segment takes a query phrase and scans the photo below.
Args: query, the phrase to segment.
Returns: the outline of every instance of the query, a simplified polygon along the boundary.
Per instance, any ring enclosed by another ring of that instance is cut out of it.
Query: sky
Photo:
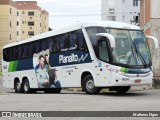
[[[101,20],[101,0],[35,0],[42,9],[44,9],[49,12],[49,27],[53,29],[53,30],[60,29],[64,27],[72,25],[77,23],[78,22],[83,22],[92,21]],[[18,1],[34,1],[32,0],[15,0]]]

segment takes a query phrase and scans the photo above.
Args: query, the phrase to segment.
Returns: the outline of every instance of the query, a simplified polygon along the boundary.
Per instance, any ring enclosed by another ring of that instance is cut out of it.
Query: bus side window
[[[48,49],[48,39],[45,39],[41,41],[41,47],[42,51],[44,51]]]
[[[53,42],[52,38],[49,38],[48,43],[49,51],[51,55],[53,52]]]
[[[17,60],[18,59],[17,54],[17,47],[15,47],[17,46],[13,47],[13,60]]]
[[[78,50],[87,51],[88,51],[87,45],[83,34],[81,30],[80,30],[78,31],[77,32],[77,42]]]
[[[22,52],[23,50],[21,58],[25,59],[26,57],[27,59],[27,45],[23,45],[22,50],[23,48]]]
[[[63,34],[64,35],[60,35],[59,38],[58,42],[59,40],[59,45],[60,51],[63,51],[67,46],[66,38],[69,36],[67,36]]]
[[[73,32],[69,34],[69,46],[70,50],[73,50],[77,48],[77,42],[76,44],[77,39],[77,36],[75,32]]]
[[[36,54],[34,53],[38,54],[40,51],[40,42],[39,41],[35,41],[34,44],[34,50],[33,54]]]
[[[49,38],[48,43],[50,54],[54,54],[58,52],[58,48],[59,44],[57,43],[58,41],[58,36],[54,37]]]
[[[4,61],[8,61],[7,58],[7,53],[6,55],[7,51],[6,49],[3,49],[3,59]]]
[[[9,62],[9,48],[5,49],[3,51],[3,59],[8,62]]]
[[[108,53],[107,42],[104,40],[100,40],[98,43],[99,51],[98,49],[99,53],[99,59],[100,59],[104,61],[109,62],[109,57]]]
[[[103,28],[99,27],[88,27],[90,28],[86,28],[86,30],[90,39],[92,44],[95,45],[97,44],[96,38],[96,34],[99,33],[104,33],[107,31]]]
[[[14,56],[13,55],[13,48],[9,48],[9,61],[12,61]]]
[[[14,61],[15,59],[15,47],[13,47],[11,48],[12,52],[11,51],[12,55],[11,61]]]
[[[9,53],[8,47],[7,49],[4,49],[3,52],[3,57],[4,61],[8,61],[7,62],[9,61],[9,55],[6,53]]]
[[[29,43],[28,46],[28,58],[34,57],[33,56],[33,43]]]
[[[20,61],[22,54],[21,56],[22,52],[22,46],[18,46],[18,58]]]
[[[53,42],[53,52],[56,53],[60,52],[59,41],[59,36],[57,36]]]

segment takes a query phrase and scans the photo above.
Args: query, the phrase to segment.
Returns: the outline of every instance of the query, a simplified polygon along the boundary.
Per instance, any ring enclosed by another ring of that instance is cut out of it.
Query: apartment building
[[[43,10],[42,10],[41,23],[41,29],[42,33],[49,31],[49,21],[48,23],[49,20],[48,15],[49,17],[49,13],[47,11]]]
[[[145,34],[154,36],[155,37],[159,40],[159,44],[160,42],[160,0],[141,0],[140,18],[140,25],[144,30]],[[150,45],[151,52],[152,56],[153,65],[154,79],[155,83],[159,83],[159,87],[160,85],[160,49],[156,50],[158,49],[155,50],[153,43],[149,41]]]
[[[139,25],[139,21],[140,7],[140,0],[102,0],[101,5],[102,10],[101,13],[102,14],[101,18],[102,20],[106,20],[117,21],[124,22],[132,24]]]
[[[1,59],[2,51],[2,47],[7,44],[22,40],[24,40],[35,35],[37,35],[48,31],[49,27],[49,14],[47,11],[43,10],[38,6],[36,1],[15,1],[15,2],[11,0],[0,0],[0,41],[0,57]]]
[[[43,10],[38,6],[36,1],[16,1],[15,4],[16,2],[17,12],[17,35],[19,40],[23,40],[33,36],[36,35],[40,34],[44,32],[47,32],[48,30],[48,12],[44,10]]]
[[[1,10],[0,15],[0,57],[1,59],[2,51],[2,47],[6,44],[8,44],[16,41],[17,35],[16,31],[17,29],[16,30],[17,18],[16,20],[17,9],[15,3],[10,0],[0,0],[0,12]]]

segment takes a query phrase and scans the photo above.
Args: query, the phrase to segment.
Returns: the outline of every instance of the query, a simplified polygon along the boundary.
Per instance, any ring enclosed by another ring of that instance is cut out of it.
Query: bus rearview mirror
[[[159,43],[157,39],[158,38],[154,38],[156,37],[146,35],[146,38],[149,39],[153,40],[155,47],[157,50],[159,47]]]
[[[115,39],[113,35],[106,33],[99,33],[97,34],[96,35],[96,36],[101,37],[107,37],[105,38],[109,39],[111,47],[114,48],[115,46]]]

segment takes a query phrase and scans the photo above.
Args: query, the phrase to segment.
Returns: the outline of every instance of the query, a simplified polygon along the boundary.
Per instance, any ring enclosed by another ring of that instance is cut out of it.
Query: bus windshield
[[[110,29],[107,29],[107,32],[113,35],[115,38],[116,47],[112,49],[112,52],[113,62],[129,65],[141,65],[145,66],[151,63],[150,51],[149,50],[147,42],[144,35],[142,31],[130,30],[111,29]]]
[[[105,52],[110,52],[110,56],[109,57],[113,59],[110,59],[112,63],[122,66],[136,66],[141,66],[146,67],[151,64],[151,58],[149,48],[144,34],[141,30],[121,29],[112,28],[94,27],[89,27],[87,28],[86,29],[88,34],[94,49],[97,57],[102,60],[106,62],[108,61],[105,59],[106,58],[101,56],[106,55]],[[99,46],[97,39],[96,34],[98,33],[108,33],[114,36],[115,40],[115,47],[110,50],[106,51],[108,50],[103,46],[104,50],[97,47],[102,47],[102,46]],[[98,54],[97,49],[98,48],[100,52]],[[102,57],[103,59],[101,59]],[[107,57],[106,59],[108,59]]]

